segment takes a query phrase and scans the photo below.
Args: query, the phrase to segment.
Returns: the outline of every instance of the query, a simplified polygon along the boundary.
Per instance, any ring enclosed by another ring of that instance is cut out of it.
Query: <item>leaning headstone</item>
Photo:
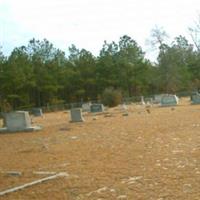
[[[11,132],[26,131],[30,131],[41,130],[41,127],[37,126],[32,126],[31,124],[31,120],[28,112],[26,111],[14,111],[16,112],[5,113],[4,115],[6,127],[0,129],[0,132]]]
[[[92,104],[90,107],[90,111],[93,113],[99,112],[103,112],[104,110],[104,105],[102,104]]]
[[[43,113],[41,108],[33,108],[32,111],[33,115],[36,116],[43,116]]]
[[[178,103],[178,97],[175,95],[166,95],[162,97],[161,102],[161,106],[176,106]]]
[[[192,94],[191,97],[192,104],[200,104],[200,94],[198,93],[196,94]]]
[[[89,102],[87,103],[82,104],[82,111],[85,112],[90,112],[90,106],[93,105]]]
[[[84,118],[83,118],[81,109],[77,108],[73,108],[70,110],[71,118],[71,122],[83,122],[84,120]]]

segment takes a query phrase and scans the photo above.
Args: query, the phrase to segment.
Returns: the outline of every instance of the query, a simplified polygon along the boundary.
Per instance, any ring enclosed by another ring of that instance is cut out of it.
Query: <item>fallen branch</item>
[[[53,172],[39,171],[34,171],[33,174],[40,175],[55,175],[56,173],[57,172]]]
[[[16,187],[0,192],[0,196],[2,196],[9,193],[14,192],[18,190],[20,190],[34,185],[44,182],[60,177],[67,176],[69,175],[66,173],[58,173],[58,174],[44,178],[28,183],[25,184],[20,186]]]

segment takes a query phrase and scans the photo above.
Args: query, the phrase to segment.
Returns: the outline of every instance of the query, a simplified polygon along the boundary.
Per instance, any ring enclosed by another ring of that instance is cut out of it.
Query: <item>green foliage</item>
[[[168,93],[172,92],[173,93],[174,93],[181,90],[182,91],[186,90],[189,88],[191,77],[191,75],[189,71],[189,60],[191,56],[193,51],[192,47],[184,37],[180,36],[176,38],[176,39],[172,45],[173,46],[166,46],[168,45],[163,46],[160,52],[159,57],[160,76],[161,78],[160,82],[163,87],[163,90]]]
[[[15,109],[30,105],[33,106],[44,106],[53,104],[77,102],[91,100],[96,100],[101,96],[105,104],[110,106],[114,106],[121,103],[122,94],[127,97],[161,93],[171,93],[195,90],[196,91],[200,89],[200,53],[198,49],[194,49],[184,36],[179,36],[170,44],[165,44],[166,33],[162,30],[154,29],[152,33],[152,44],[158,47],[159,55],[157,64],[152,64],[149,60],[145,59],[145,55],[140,46],[138,46],[137,42],[127,35],[120,37],[118,42],[113,41],[109,43],[105,41],[98,57],[96,57],[90,52],[85,49],[78,49],[75,45],[71,45],[68,50],[68,56],[62,51],[54,47],[52,43],[45,39],[41,41],[34,39],[30,40],[27,46],[23,46],[13,49],[9,57],[5,57],[0,50],[0,103],[2,108],[2,102],[7,102],[11,108]]]
[[[50,105],[54,105],[63,104],[64,102],[64,100],[59,99],[55,97],[51,99],[49,103]]]
[[[121,91],[111,88],[106,88],[103,93],[102,96],[102,100],[103,104],[109,106],[109,107],[113,107],[116,106],[122,102],[122,95]]]

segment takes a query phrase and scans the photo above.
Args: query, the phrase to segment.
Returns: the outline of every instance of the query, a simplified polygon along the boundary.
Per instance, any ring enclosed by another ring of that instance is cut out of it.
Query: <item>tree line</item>
[[[0,51],[0,100],[1,110],[5,104],[10,106],[14,109],[22,107],[34,107],[45,106],[48,104],[53,104],[86,101],[100,99],[103,92],[109,88],[120,91],[124,97],[128,97],[162,93],[173,93],[189,91],[195,91],[200,89],[200,50],[194,45],[189,43],[185,37],[181,36],[176,37],[169,45],[165,41],[165,33],[160,30],[156,29],[152,33],[152,43],[156,44],[159,51],[157,63],[152,63],[146,58],[144,52],[134,39],[126,35],[120,37],[118,42],[114,42],[109,43],[105,41],[98,56],[95,56],[90,52],[85,49],[78,49],[75,45],[71,45],[68,49],[68,56],[61,50],[54,47],[52,43],[45,39],[41,41],[34,39],[30,40],[27,46],[15,47],[8,57],[4,56]]]

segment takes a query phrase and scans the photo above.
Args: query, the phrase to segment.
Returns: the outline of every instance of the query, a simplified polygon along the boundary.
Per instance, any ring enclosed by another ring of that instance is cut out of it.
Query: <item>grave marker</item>
[[[163,97],[164,96],[166,96],[166,94],[156,94],[158,95],[154,95],[153,103],[158,104],[160,104]]]
[[[92,104],[90,107],[90,111],[93,113],[99,112],[103,112],[104,110],[104,105],[102,104]]]
[[[191,97],[192,104],[200,104],[200,94],[198,93],[196,94],[192,94]]]
[[[162,97],[161,102],[161,106],[176,106],[178,103],[178,97],[175,95],[166,95]]]
[[[144,96],[141,96],[141,105],[145,105]]]
[[[89,102],[90,103],[86,103],[82,104],[82,111],[85,112],[90,112],[90,106],[93,105]]]
[[[7,113],[4,114],[6,127],[0,129],[0,132],[13,132],[24,131],[28,131],[41,130],[41,127],[37,126],[34,126],[34,128],[31,124],[31,120],[28,112],[26,111],[17,111],[13,112]]]
[[[41,108],[33,108],[32,111],[33,115],[36,116],[43,116],[43,113]]]
[[[71,118],[71,122],[83,122],[84,120],[84,118],[83,118],[81,109],[77,108],[74,108],[70,110]]]

